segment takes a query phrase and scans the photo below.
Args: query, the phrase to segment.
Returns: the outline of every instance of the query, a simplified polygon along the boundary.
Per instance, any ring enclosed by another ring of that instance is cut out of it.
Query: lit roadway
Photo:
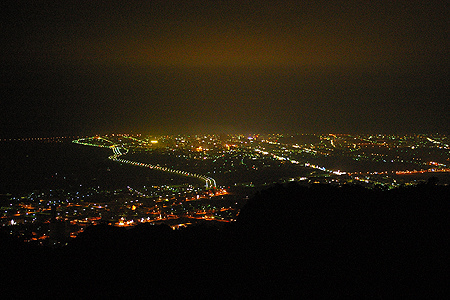
[[[113,144],[112,146],[107,146],[90,143],[87,139],[79,139],[72,142],[84,145],[109,148],[112,149],[114,154],[108,157],[111,160],[136,166],[144,167],[184,176],[196,178],[205,181],[205,187],[208,189],[217,187],[216,181],[212,178],[207,176],[191,173],[185,171],[177,170],[165,167],[132,161],[119,158],[121,156],[127,153],[128,149],[115,144],[107,139],[96,137],[95,139],[99,140],[103,140]]]
[[[343,175],[347,173],[339,170],[331,170],[327,169],[324,167],[312,164],[306,162],[306,163],[302,164],[298,161],[291,159],[288,157],[279,156],[270,152],[256,148],[255,147],[254,151],[261,154],[265,155],[269,155],[280,161],[288,161],[294,164],[298,164],[305,167],[316,169],[337,175]],[[270,144],[287,146],[290,147],[297,148],[304,152],[309,153],[317,153],[317,151],[305,147],[301,147],[297,145],[290,145],[267,141],[262,141]]]

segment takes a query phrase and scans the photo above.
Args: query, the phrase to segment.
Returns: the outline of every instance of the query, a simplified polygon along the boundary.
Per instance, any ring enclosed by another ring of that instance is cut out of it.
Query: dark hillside
[[[309,297],[330,296],[362,296],[370,298],[383,298],[397,295],[445,298],[444,288],[448,280],[448,252],[445,246],[449,239],[449,187],[430,184],[387,191],[372,190],[350,185],[339,187],[324,185],[302,186],[291,184],[285,186],[277,185],[255,195],[241,211],[238,221],[220,230],[213,227],[197,226],[174,232],[167,226],[141,225],[129,230],[99,225],[88,229],[64,249],[33,249],[2,236],[1,258],[4,293],[13,291],[15,296],[45,295],[51,298],[86,298],[109,297],[115,298],[136,296],[159,297],[243,298],[260,296],[279,297],[296,295]],[[23,288],[15,288],[18,282]]]

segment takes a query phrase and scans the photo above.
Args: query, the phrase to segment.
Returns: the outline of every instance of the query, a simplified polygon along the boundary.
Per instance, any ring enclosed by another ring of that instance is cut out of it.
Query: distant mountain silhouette
[[[370,190],[356,185],[333,186],[327,185],[314,185],[307,187],[293,183],[286,185],[276,185],[255,195],[241,210],[237,221],[219,229],[202,225],[174,231],[167,226],[143,224],[129,230],[101,225],[90,227],[63,249],[30,248],[7,237],[2,237],[1,263],[4,268],[2,284],[6,291],[17,297],[39,292],[51,298],[82,298],[109,297],[114,298],[140,296],[153,297],[225,298],[270,297],[348,297],[383,298],[399,295],[403,297],[416,296],[444,298],[448,275],[448,236],[450,209],[449,196],[450,187],[427,184],[384,191],[379,189]],[[13,288],[18,282],[24,285],[19,289]]]

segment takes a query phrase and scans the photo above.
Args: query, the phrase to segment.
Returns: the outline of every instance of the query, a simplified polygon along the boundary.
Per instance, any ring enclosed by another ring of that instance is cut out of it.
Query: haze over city
[[[261,132],[316,133],[356,133],[381,132],[390,133],[433,132],[448,133],[449,124],[448,77],[448,8],[442,1],[404,1],[384,2],[362,1],[198,1],[130,1],[125,4],[118,1],[96,2],[62,1],[51,4],[8,1],[2,5],[2,41],[0,46],[2,69],[2,101],[1,120],[3,137],[54,136],[64,134],[102,134],[114,132],[140,132],[148,134],[239,133]]]

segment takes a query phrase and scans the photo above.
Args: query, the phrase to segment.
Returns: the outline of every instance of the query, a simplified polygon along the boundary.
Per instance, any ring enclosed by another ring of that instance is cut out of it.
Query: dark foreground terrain
[[[0,240],[1,292],[2,298],[74,298],[83,299],[132,297],[136,296],[174,298],[274,298],[297,297],[304,298],[361,296],[380,299],[398,296],[403,297],[446,298],[445,288],[448,282],[448,249],[444,247],[449,239],[450,187],[430,184],[387,191],[365,189],[358,186],[335,187],[324,185],[305,187],[294,184],[285,186],[277,185],[252,197],[241,211],[237,221],[219,230],[213,227],[199,226],[173,232],[168,226],[139,226],[129,230],[100,225],[91,227],[62,249],[36,248],[21,244],[3,235]]]

